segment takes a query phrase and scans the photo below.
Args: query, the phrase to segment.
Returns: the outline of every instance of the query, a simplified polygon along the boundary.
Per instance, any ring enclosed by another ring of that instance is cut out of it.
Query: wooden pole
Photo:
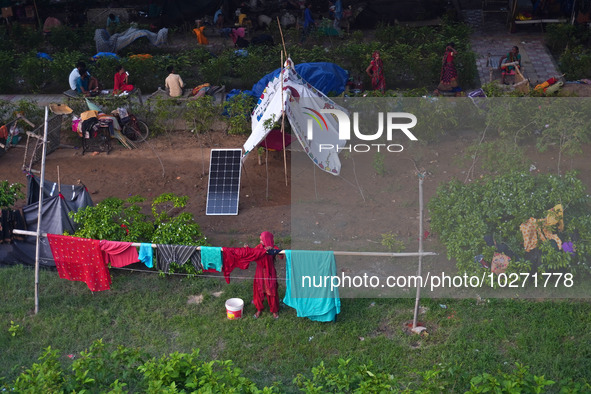
[[[43,140],[41,170],[39,194],[36,239],[35,264],[35,272],[34,313],[37,314],[39,309],[39,269],[40,265],[39,261],[42,215],[43,197],[44,189],[45,167],[48,126],[48,108],[46,105],[45,110],[44,133]]]
[[[58,189],[58,193],[61,193],[61,187],[60,174],[60,170],[58,165],[57,168],[57,175]]]
[[[38,22],[39,28],[41,31],[42,27],[42,26],[38,11],[37,7],[36,0],[34,0],[33,2],[34,4],[35,12]]]
[[[419,234],[418,267],[418,271],[417,276],[421,278],[422,270],[423,242],[423,181],[424,175],[421,173],[419,173],[419,204],[420,208],[419,217]],[[419,310],[420,298],[420,292],[421,286],[417,286],[415,305],[414,311],[413,324],[412,328],[415,329],[417,325],[418,314]]]
[[[283,147],[284,169],[285,183],[287,187],[288,185],[287,169],[286,158],[285,134],[285,106],[283,94],[283,73],[284,69],[283,64],[283,51],[281,54],[281,61],[282,63],[280,72],[281,84],[282,111],[281,131],[283,140]]]

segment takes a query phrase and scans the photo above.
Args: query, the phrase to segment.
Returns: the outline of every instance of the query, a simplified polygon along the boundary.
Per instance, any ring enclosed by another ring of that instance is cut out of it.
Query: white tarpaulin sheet
[[[265,127],[265,122],[269,119],[280,120],[283,108],[285,108],[285,114],[291,125],[293,132],[312,161],[321,169],[334,175],[339,175],[341,165],[338,155],[338,149],[347,143],[343,140],[339,140],[338,131],[338,123],[335,116],[321,113],[321,109],[338,109],[348,114],[348,111],[336,104],[330,99],[301,78],[296,72],[292,60],[288,59],[284,68],[280,74],[267,85],[260,98],[252,114],[252,133],[244,145],[245,155],[254,149],[270,132],[272,127]],[[308,131],[312,132],[311,139]]]

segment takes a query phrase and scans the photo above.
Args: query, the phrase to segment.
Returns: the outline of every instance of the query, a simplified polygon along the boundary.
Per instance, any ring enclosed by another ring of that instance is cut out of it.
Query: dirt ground
[[[287,183],[284,168],[284,152],[269,152],[259,165],[256,151],[245,158],[241,181],[239,212],[238,216],[209,216],[205,214],[207,193],[210,148],[241,148],[247,136],[230,136],[220,131],[214,131],[199,139],[189,132],[175,132],[151,138],[137,150],[129,150],[116,142],[110,154],[83,154],[80,148],[60,148],[46,157],[46,180],[57,182],[58,178],[63,185],[81,182],[87,186],[95,203],[109,197],[126,198],[133,195],[141,195],[151,200],[165,192],[190,197],[186,210],[192,213],[210,242],[220,246],[240,246],[245,242],[257,244],[260,231],[271,231],[287,246],[324,248],[336,250],[387,250],[381,245],[382,235],[390,232],[404,243],[407,251],[417,250],[419,214],[417,168],[428,172],[423,185],[425,205],[435,193],[438,185],[455,177],[464,181],[471,163],[461,162],[466,147],[476,141],[479,135],[477,131],[446,137],[437,143],[407,145],[403,153],[384,153],[383,174],[379,175],[376,169],[375,155],[371,153],[341,153],[342,169],[339,177],[317,170],[301,151],[297,140],[293,145],[294,151],[286,151]],[[24,150],[22,146],[13,148],[0,157],[0,178],[13,182],[27,183],[22,170]],[[562,171],[576,169],[587,186],[591,185],[590,146],[583,146],[584,154],[563,160]],[[528,147],[528,155],[538,171],[556,173],[557,156],[554,149],[540,155],[533,144]],[[426,240],[425,250],[443,250],[432,233]],[[62,143],[79,145],[79,141],[69,135],[62,135]],[[429,214],[426,209],[425,231],[429,231]],[[41,169],[39,163],[32,168]],[[483,172],[476,170],[476,177]],[[295,245],[286,245],[291,240]]]

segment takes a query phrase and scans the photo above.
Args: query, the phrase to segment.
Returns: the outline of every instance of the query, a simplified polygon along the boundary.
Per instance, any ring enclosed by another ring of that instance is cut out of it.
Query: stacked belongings
[[[557,78],[553,77],[544,82],[535,86],[534,90],[536,91],[545,93],[547,95],[551,95],[557,92],[557,91],[565,84],[557,79]]]

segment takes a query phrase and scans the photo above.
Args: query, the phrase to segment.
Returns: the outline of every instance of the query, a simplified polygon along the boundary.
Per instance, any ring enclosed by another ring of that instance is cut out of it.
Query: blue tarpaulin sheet
[[[334,63],[318,62],[316,63],[302,63],[295,66],[296,72],[306,81],[314,87],[326,95],[337,95],[342,93],[345,89],[348,78],[348,72],[343,69]],[[252,93],[256,98],[259,98],[267,84],[280,74],[279,68],[265,76],[254,85],[253,84]]]

